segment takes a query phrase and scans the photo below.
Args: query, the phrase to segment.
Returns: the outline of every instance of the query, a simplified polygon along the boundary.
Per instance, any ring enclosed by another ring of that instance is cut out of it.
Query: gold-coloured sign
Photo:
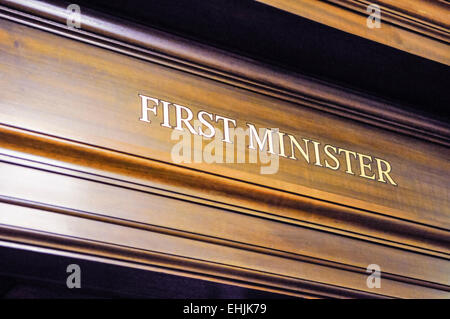
[[[397,186],[390,174],[392,170],[391,164],[383,159],[307,138],[298,138],[291,134],[272,128],[261,128],[257,129],[255,125],[248,122],[245,124],[248,137],[248,149],[266,151],[270,154],[296,161],[303,160],[308,164],[336,171],[343,167],[346,174],[355,175],[355,167],[359,169],[359,177]],[[150,115],[156,116],[162,111],[162,118],[161,127],[182,131],[187,131],[194,135],[200,136],[208,139],[216,137],[217,131],[224,132],[220,139],[224,143],[233,144],[234,136],[231,132],[237,127],[237,120],[202,110],[195,114],[189,107],[165,101],[158,98],[139,94],[141,102],[141,112],[140,121],[151,123]],[[201,124],[197,129],[192,124],[196,121]],[[175,119],[171,119],[171,114],[175,114]]]

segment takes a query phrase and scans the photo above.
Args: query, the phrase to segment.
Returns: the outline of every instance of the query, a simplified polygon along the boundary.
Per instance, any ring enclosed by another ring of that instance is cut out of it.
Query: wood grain
[[[448,211],[449,150],[439,146],[370,128],[354,122],[315,112],[300,105],[294,105],[213,82],[181,72],[167,69],[51,35],[2,21],[1,48],[3,52],[1,85],[4,92],[1,99],[2,123],[141,156],[166,162],[172,162],[170,152],[176,141],[171,140],[171,130],[138,121],[140,109],[139,93],[155,96],[198,110],[203,109],[237,119],[240,124],[250,120],[259,127],[276,127],[297,136],[307,137],[388,160],[393,168],[392,174],[400,185],[394,189],[390,185],[382,184],[312,166],[302,162],[280,159],[280,171],[274,175],[260,175],[258,165],[192,163],[185,166],[290,192],[328,200],[334,202],[445,229],[449,228]]]
[[[448,3],[433,1],[416,0],[407,2],[401,1],[371,1],[351,0],[339,1],[331,0],[325,1],[303,0],[257,0],[261,2],[283,10],[315,21],[389,46],[445,64],[450,66],[450,56],[448,52],[449,35],[448,22],[450,11]],[[371,29],[367,27],[366,22],[368,15],[366,9],[371,4],[377,4],[381,9],[382,28],[378,29]]]
[[[168,66],[163,59],[138,58],[78,41],[13,22],[0,19],[0,177],[0,239],[64,253],[76,253],[103,260],[127,262],[130,267],[148,267],[155,271],[169,272],[299,296],[320,297],[419,297],[442,298],[449,296],[449,214],[450,151],[445,145],[447,128],[434,123],[420,127],[418,135],[384,127],[395,122],[393,116],[381,125],[368,125],[367,117],[348,116],[321,110],[317,100],[292,100],[274,87],[259,91],[217,75],[216,79],[183,67]],[[281,158],[278,173],[270,175],[260,175],[260,164],[174,163],[170,153],[177,141],[170,138],[172,130],[160,126],[161,115],[150,124],[140,121],[140,93],[188,106],[195,112],[202,110],[236,119],[241,128],[249,121],[258,127],[277,128],[288,133],[385,159],[391,163],[397,187],[346,174],[343,169],[332,171],[303,162]],[[367,287],[365,267],[373,262],[383,269],[383,287],[375,291]],[[341,101],[364,104],[367,100],[335,89]],[[411,132],[414,120],[400,114],[395,125]],[[317,92],[317,86],[311,87],[304,81],[298,81],[303,91]],[[429,133],[438,140],[432,143]]]

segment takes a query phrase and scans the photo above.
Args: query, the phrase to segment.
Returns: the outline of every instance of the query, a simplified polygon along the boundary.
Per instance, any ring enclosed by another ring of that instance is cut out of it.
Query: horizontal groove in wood
[[[383,20],[398,26],[444,42],[448,44],[450,37],[448,19],[450,16],[450,5],[446,5],[428,1],[409,1],[408,6],[401,1],[388,1],[380,0],[376,1],[346,0],[324,0],[338,6],[344,7],[357,12],[367,17],[367,12],[366,8],[371,4],[375,4],[380,7]]]
[[[424,0],[412,0],[407,3],[401,0],[375,0],[378,4],[386,7],[399,13],[421,22],[425,24],[427,23],[438,28],[446,29],[449,34],[450,22],[448,19],[450,12],[450,7],[447,0],[436,0],[432,1]],[[368,2],[365,0],[349,0],[352,1]]]
[[[445,223],[428,224],[424,213],[418,221],[405,217],[403,210],[394,210],[381,206],[376,209],[363,209],[329,200],[325,200],[326,196],[307,196],[239,179],[226,177],[200,170],[177,166],[160,160],[154,160],[115,149],[80,143],[66,139],[5,126],[0,126],[0,147],[4,147],[5,154],[18,153],[23,159],[34,160],[44,166],[54,162],[67,172],[48,167],[44,180],[54,172],[65,176],[65,181],[72,180],[71,174],[87,184],[89,174],[97,174],[91,181],[118,188],[127,188],[128,192],[140,191],[149,192],[170,192],[169,198],[182,198],[190,202],[200,202],[211,210],[226,209],[240,214],[240,219],[257,220],[260,226],[264,227],[262,220],[277,224],[283,221],[283,227],[298,227],[310,233],[320,229],[347,242],[363,240],[359,247],[366,245],[394,250],[393,246],[401,249],[403,255],[418,253],[430,261],[439,256],[448,260],[449,232]],[[197,45],[169,35],[131,25],[123,25],[130,34],[118,34],[116,28],[122,25],[120,20],[113,20],[93,14],[91,22],[86,31],[74,32],[65,30],[62,18],[50,10],[46,20],[5,8],[0,8],[0,14],[5,18],[125,54],[242,88],[349,118],[449,146],[449,129],[447,125],[413,117],[386,104],[375,102],[365,97],[293,74],[287,73],[213,49]],[[285,251],[279,251],[281,246],[260,248],[261,242],[249,243],[244,235],[240,244],[204,238],[205,234],[195,234],[191,239],[184,233],[165,234],[182,239],[199,241],[208,245],[222,245],[224,249],[236,249],[292,262],[304,262],[343,271],[359,272],[345,267],[362,267],[361,261],[357,266],[349,260],[333,260],[341,265],[325,263],[337,256],[314,256],[323,258],[321,262],[304,259],[309,252],[293,241]],[[85,207],[86,211],[75,212],[75,204],[63,204],[64,196],[51,203],[36,203],[36,208],[53,209],[57,203],[63,206],[59,213],[86,218],[90,207]],[[409,284],[433,289],[430,283],[417,283],[416,279],[434,281],[425,273],[408,272],[402,274],[416,278],[409,282],[404,278],[402,284]],[[121,224],[112,219],[108,219],[108,224],[164,235],[160,228],[142,229],[136,224]],[[32,198],[19,192],[14,195],[26,200],[3,199],[2,201],[26,207],[31,199],[38,201],[46,197]],[[432,263],[433,279],[440,276],[439,270],[445,269],[448,264]],[[95,207],[94,214],[109,213],[100,207]],[[402,287],[395,290],[398,296],[405,295]],[[110,24],[105,28],[99,24],[105,21]],[[215,186],[205,189],[206,182]],[[373,107],[379,107],[383,110],[374,112]],[[387,279],[399,281],[395,276]],[[89,220],[96,223],[102,220]],[[199,185],[198,180],[205,182]]]
[[[257,0],[263,3],[288,12],[370,40],[441,63],[450,65],[450,57],[447,49],[449,40],[448,19],[450,12],[449,5],[435,1],[389,1],[381,0],[377,1],[341,0]],[[367,27],[366,22],[368,16],[367,9],[369,4],[378,5],[381,9],[381,29],[371,29]]]
[[[194,238],[198,235],[207,237],[198,240],[220,242],[224,245],[235,245],[245,244],[254,245],[250,249],[264,250],[268,254],[280,254],[290,258],[305,258],[298,255],[320,258],[322,262],[336,262],[340,264],[334,267],[356,266],[362,269],[372,263],[382,264],[386,272],[401,274],[405,276],[429,280],[449,265],[448,256],[442,260],[403,252],[403,251],[353,240],[324,232],[312,231],[304,228],[250,216],[243,215],[198,204],[154,195],[149,193],[67,177],[15,166],[2,164],[0,167],[6,187],[0,187],[0,201],[7,203],[51,211],[104,221],[125,224],[131,227],[152,227],[160,227],[159,232]],[[428,269],[425,273],[420,267],[417,274],[414,266],[430,262],[432,260],[433,271]],[[354,246],[361,247],[362,254],[353,256]],[[13,181],[26,179],[29,182],[25,185]],[[404,264],[414,267],[410,271]],[[387,254],[391,257],[388,259],[382,256]],[[329,244],[323,246],[324,241]]]
[[[191,106],[195,110],[205,105],[213,111],[237,118],[240,127],[245,126],[244,120],[253,119],[260,127],[279,127],[299,136],[305,136],[389,160],[402,186],[394,189],[388,185],[365,180],[359,177],[346,175],[343,170],[336,174],[327,169],[285,159],[280,159],[280,169],[276,176],[261,175],[256,165],[190,164],[184,165],[195,169],[307,196],[326,199],[331,202],[431,225],[437,228],[450,228],[448,217],[448,197],[446,193],[448,182],[445,157],[449,150],[441,146],[364,125],[216,82],[104,50],[7,21],[1,19],[1,46],[8,54],[3,55],[2,69],[10,75],[0,80],[4,90],[0,103],[3,123],[110,149],[164,162],[171,162],[170,149],[176,143],[171,141],[171,132],[155,126],[149,126],[138,121],[139,109],[137,93],[143,88],[154,94]],[[28,89],[26,95],[19,92],[25,85]],[[47,76],[40,71],[44,64]],[[328,123],[326,131],[322,123]],[[420,195],[421,201],[413,200]],[[74,57],[71,52],[79,52]],[[68,94],[74,98],[67,99]]]
[[[202,224],[198,223],[192,227],[186,227],[186,223],[171,225],[164,223],[165,215],[170,214],[173,205],[166,200],[164,209],[156,208],[158,216],[153,218],[155,225],[150,225],[148,215],[154,215],[151,205],[147,205],[146,217],[133,219],[136,215],[127,211],[126,215],[122,216],[115,214],[102,215],[83,211],[20,199],[0,196],[0,202],[11,205],[15,205],[104,222],[179,237],[275,256],[339,269],[358,273],[365,274],[367,265],[376,262],[383,266],[383,278],[415,285],[446,291],[450,291],[450,283],[440,283],[430,282],[431,278],[430,274],[446,273],[449,266],[448,259],[444,260],[407,253],[393,249],[379,247],[356,241],[341,238],[322,233],[314,235],[302,228],[297,228],[292,231],[286,226],[276,235],[280,226],[272,222],[269,226],[272,232],[268,233],[263,221],[254,218],[247,221],[240,216],[231,216],[237,222],[231,223],[218,214],[209,216],[202,216]],[[217,233],[217,224],[224,224],[233,229],[234,233],[227,233],[223,234]],[[186,205],[190,212],[189,217],[195,223],[199,219],[194,211],[199,212],[201,208],[191,208]],[[426,273],[409,268],[431,263],[434,269],[428,268]],[[358,256],[348,254],[356,249],[363,252]],[[181,212],[177,210],[178,220],[186,220]],[[295,251],[287,252],[290,243],[294,243]],[[241,234],[257,232],[259,236],[245,236]],[[390,255],[389,259],[383,258],[385,254]],[[258,237],[265,239],[257,243]],[[423,279],[414,277],[416,274]],[[323,245],[324,242],[333,244]],[[280,236],[283,240],[278,242]]]
[[[192,241],[135,229],[127,229],[126,238],[122,238],[117,242],[118,237],[122,237],[123,232],[118,231],[120,226],[102,223],[100,228],[98,222],[83,220],[76,220],[72,217],[15,206],[0,204],[1,209],[4,213],[0,216],[2,225],[7,220],[10,226],[40,231],[49,234],[61,235],[72,237],[76,233],[77,238],[95,242],[117,245],[127,248],[166,254],[181,257],[190,258],[202,263],[206,261],[215,264],[240,268],[264,273],[269,277],[273,275],[296,279],[306,278],[310,281],[348,289],[364,291],[369,294],[371,290],[366,287],[366,275],[354,273],[292,260],[233,249],[231,248]],[[449,292],[398,282],[385,278],[382,286],[377,292],[382,295],[397,297],[416,298],[427,297],[439,298],[449,297]],[[66,225],[64,229],[60,227]]]
[[[355,92],[270,66],[247,58],[243,58],[208,46],[197,44],[163,32],[125,22],[119,19],[104,16],[86,9],[82,16],[83,29],[72,31],[66,29],[66,8],[56,4],[42,4],[37,1],[3,1],[9,6],[23,11],[23,12],[0,6],[1,16],[55,33],[144,59],[149,56],[151,61],[156,62],[189,72],[241,87],[327,112],[387,129],[406,134],[448,146],[450,145],[450,128],[444,123],[404,111],[399,108]]]
[[[125,180],[118,175],[88,169],[84,171],[77,167],[70,165],[60,166],[59,163],[44,163],[31,158],[25,159],[17,156],[15,152],[6,151],[4,154],[0,153],[0,162],[8,163],[41,170],[51,173],[56,173],[72,177],[84,179],[104,184],[122,187],[126,189],[146,192],[167,197],[195,203],[248,215],[279,222],[286,224],[309,228],[334,234],[388,246],[446,259],[450,256],[447,252],[420,247],[392,241],[382,238],[367,236],[360,233],[351,232],[333,227],[329,227],[302,221],[297,219],[287,218],[239,206],[229,204],[200,197],[180,193],[173,191],[144,184],[133,179]]]
[[[217,207],[217,203],[226,203],[230,209],[246,208],[256,212],[264,212],[268,216],[288,218],[287,220],[307,222],[313,227],[315,225],[329,227],[328,231],[335,229],[344,231],[347,236],[354,236],[358,234],[423,248],[429,250],[448,254],[449,232],[445,230],[350,207],[344,206],[318,199],[296,195],[269,188],[177,166],[175,165],[141,158],[100,148],[4,126],[0,126],[0,146],[8,150],[19,152],[22,157],[36,156],[35,159],[44,163],[54,161],[60,165],[74,169],[117,178],[126,181],[186,195],[190,200],[207,199],[209,204]],[[209,180],[209,185],[215,185],[213,189],[205,190],[198,180]]]
[[[0,235],[0,246],[29,250],[36,252],[86,259],[97,262],[108,263],[121,266],[165,273],[174,275],[206,280],[277,293],[306,298],[389,298],[378,294],[350,290],[343,287],[336,287],[308,281],[296,280],[273,275],[269,277],[265,274],[243,269],[234,269],[228,266],[192,260],[185,258],[149,252],[102,243],[66,237],[53,234],[49,242],[49,234],[31,230],[4,226]]]
[[[112,186],[116,186],[128,190],[138,191],[162,196],[168,198],[176,199],[223,210],[260,218],[285,224],[298,226],[361,240],[386,246],[393,247],[422,254],[448,259],[450,254],[445,251],[434,250],[416,246],[412,246],[402,242],[395,242],[382,238],[378,238],[327,226],[315,224],[281,216],[254,210],[249,208],[230,204],[201,197],[181,193],[162,188],[152,186],[141,181],[124,177],[119,175],[94,170],[87,168],[81,168],[65,163],[61,167],[61,163],[50,161],[46,158],[44,163],[38,158],[33,158],[28,155],[27,158],[21,157],[22,154],[3,149],[0,153],[0,162],[41,170],[47,173],[54,173]]]
[[[166,98],[176,95],[181,103],[197,103],[196,107],[204,105],[237,117],[239,122],[253,117],[262,126],[287,127],[296,134],[317,137],[323,136],[323,143],[327,142],[386,158],[392,162],[402,185],[395,190],[383,185],[342,174],[333,175],[330,171],[281,159],[281,170],[277,176],[263,176],[250,165],[241,168],[236,165],[191,165],[191,167],[205,171],[316,198],[325,198],[329,201],[387,215],[432,225],[437,228],[449,229],[447,187],[445,154],[448,150],[438,146],[347,121],[264,97],[218,83],[151,64],[26,27],[2,20],[2,46],[8,54],[4,55],[2,68],[10,72],[9,81],[1,81],[5,89],[4,98],[1,104],[3,121],[38,131],[161,161],[170,162],[170,132],[137,123],[136,92],[144,87],[156,93],[163,91]],[[282,117],[283,121],[271,122],[267,119],[276,119],[275,112],[292,113],[297,116]],[[240,105],[247,102],[249,107],[238,112],[226,106]],[[148,80],[147,73],[163,77],[164,81]],[[27,94],[19,94],[24,81],[29,84]],[[117,98],[113,102],[109,93],[105,104],[103,92],[116,94]],[[48,72],[45,78],[39,70],[44,63]],[[194,94],[204,88],[210,94]],[[63,53],[66,58],[60,63],[55,63]],[[93,71],[89,77],[83,72],[86,68]],[[328,129],[324,131],[322,123],[329,122]],[[70,91],[75,99],[65,99]],[[70,52],[80,52],[72,59]],[[77,103],[79,97],[84,103]],[[248,110],[257,111],[250,114]]]

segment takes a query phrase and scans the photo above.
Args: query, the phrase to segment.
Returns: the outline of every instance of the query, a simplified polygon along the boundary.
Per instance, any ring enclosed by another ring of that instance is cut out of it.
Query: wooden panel
[[[335,286],[344,286],[363,291],[371,290],[366,286],[366,274],[356,274],[331,267],[320,266],[309,263],[237,249],[221,245],[215,245],[167,235],[154,233],[134,228],[125,229],[121,226],[68,216],[60,215],[18,206],[12,206],[0,203],[0,208],[3,212],[0,216],[0,222],[17,227],[29,229],[36,229],[52,234],[63,234],[67,236],[85,238],[95,242],[112,243],[122,246],[132,247],[153,252],[162,252],[166,254],[177,256],[185,256],[189,252],[188,258],[237,267],[241,267],[271,274],[280,274],[287,278],[302,278],[315,282],[325,281],[329,284]],[[394,297],[402,296],[411,298],[426,297],[442,298],[449,297],[449,293],[441,290],[415,286],[413,290],[411,285],[385,279],[379,293]]]
[[[101,15],[97,12],[84,8],[81,17],[82,29],[68,29],[66,24],[67,12],[63,3],[46,1],[27,1],[17,0],[4,2],[10,7],[0,6],[0,17],[71,38],[124,54],[184,71],[217,81],[257,92],[283,100],[303,104],[314,109],[352,119],[388,130],[399,132],[444,145],[450,146],[450,129],[444,123],[403,110],[401,106],[397,107],[376,99],[358,94],[347,88],[335,84],[331,85],[299,73],[295,73],[262,62],[241,57],[219,49],[203,45],[169,33],[135,24],[114,17]]]
[[[267,254],[291,253],[295,255],[284,254],[285,257],[301,259],[305,255],[314,258],[357,267],[363,270],[367,265],[375,263],[382,266],[384,272],[433,282],[444,285],[450,285],[450,278],[446,275],[450,270],[450,264],[447,260],[409,252],[399,249],[388,248],[375,244],[329,233],[325,231],[314,230],[285,222],[281,222],[228,210],[219,209],[196,203],[194,197],[189,201],[149,193],[150,187],[145,191],[138,189],[132,190],[132,184],[120,187],[66,176],[18,166],[0,163],[0,174],[5,177],[0,189],[4,201],[21,205],[23,200],[37,204],[30,205],[47,205],[72,210],[71,214],[76,214],[82,217],[104,220],[104,216],[113,217],[115,221],[131,221],[184,232],[176,235],[188,237],[192,234],[204,235],[203,241],[211,241],[218,238],[234,242],[237,247],[239,243],[254,245],[246,249],[268,248]],[[428,268],[422,266],[430,262]],[[354,253],[355,249],[360,250],[358,254]],[[229,246],[233,243],[224,242]],[[330,243],[323,246],[323,242]]]
[[[172,130],[159,126],[160,118],[152,126],[139,121],[140,109],[139,92],[193,108],[193,112],[203,109],[238,120],[238,127],[244,127],[247,120],[260,127],[275,127],[299,137],[304,137],[382,158],[390,162],[393,168],[392,175],[400,186],[379,183],[318,167],[299,161],[280,158],[280,171],[274,175],[260,175],[258,165],[218,164],[187,164],[187,166],[299,194],[311,196],[443,228],[449,228],[448,210],[449,150],[438,146],[381,131],[305,108],[219,84],[181,72],[170,70],[72,41],[2,21],[1,48],[3,52],[2,71],[5,75],[0,83],[4,91],[0,105],[3,123],[154,159],[171,162],[170,151],[177,141],[171,141]],[[45,65],[45,75],[41,71]]]
[[[444,2],[416,0],[407,2],[401,1],[387,1],[333,0],[324,1],[306,0],[257,0],[264,3],[283,10],[374,41],[445,64],[450,66],[450,56],[448,52],[449,33],[448,26],[448,21],[450,14],[449,4]],[[371,29],[367,27],[366,22],[368,15],[366,9],[371,4],[377,4],[381,9],[382,28],[378,29]]]
[[[7,241],[63,251],[128,263],[130,267],[150,267],[154,270],[226,282],[299,296],[321,297],[449,297],[449,191],[450,170],[447,126],[414,118],[385,105],[381,113],[370,111],[380,104],[332,86],[274,72],[234,56],[242,74],[264,70],[264,76],[273,75],[273,82],[255,85],[261,78],[243,80],[226,70],[210,68],[190,62],[168,63],[162,56],[156,57],[147,52],[134,54],[136,47],[124,49],[124,42],[111,46],[87,33],[73,39],[40,30],[43,26],[12,14],[5,20],[0,20],[0,181],[0,238]],[[392,165],[391,175],[398,186],[361,178],[358,166],[354,166],[355,175],[345,174],[345,164],[335,171],[302,160],[279,158],[279,171],[270,175],[261,174],[262,163],[174,163],[170,153],[178,141],[171,138],[173,130],[161,126],[162,114],[151,118],[151,124],[140,121],[140,93],[189,107],[195,114],[201,110],[235,119],[239,128],[249,122],[260,128],[277,128],[300,139],[306,138],[386,160]],[[383,284],[380,290],[367,288],[365,267],[373,262],[383,269]],[[212,57],[190,50],[198,61],[217,63]],[[185,46],[171,38],[163,39],[175,47],[181,52]],[[292,78],[295,82],[296,94],[285,93]],[[325,96],[327,103],[308,96]],[[284,83],[284,90],[269,83]]]

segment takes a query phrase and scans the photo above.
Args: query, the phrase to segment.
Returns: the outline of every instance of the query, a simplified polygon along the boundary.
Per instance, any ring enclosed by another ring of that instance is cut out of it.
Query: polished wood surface
[[[389,46],[445,64],[450,66],[450,56],[448,48],[450,37],[449,31],[450,5],[444,1],[431,1],[421,0],[405,1],[397,0],[393,1],[335,0],[257,0],[261,2],[283,10],[330,26]],[[381,29],[371,29],[366,26],[366,21],[368,16],[367,7],[372,4],[378,5],[381,10]]]
[[[67,3],[59,1],[42,1],[4,0],[0,6],[0,17],[74,39],[137,58],[194,74],[283,100],[304,105],[317,110],[366,123],[381,128],[413,136],[450,146],[450,128],[441,122],[406,111],[402,107],[359,94],[345,87],[327,84],[307,76],[237,55],[212,47],[190,41],[184,38],[155,29],[147,28],[110,16],[106,16],[85,8],[81,17],[82,30],[69,30],[66,25],[67,13],[66,9]]]
[[[449,191],[450,170],[447,126],[422,119],[411,119],[403,113],[387,106],[388,121],[367,116],[349,116],[323,110],[316,100],[290,99],[269,86],[257,89],[216,74],[212,77],[198,72],[198,67],[167,65],[165,59],[133,57],[118,50],[105,50],[100,42],[87,43],[27,26],[25,22],[12,22],[17,16],[0,20],[0,149],[0,237],[5,241],[123,261],[132,266],[225,282],[305,297],[449,297],[449,232],[450,218]],[[160,117],[151,124],[140,121],[140,100],[138,94],[145,94],[190,107],[195,112],[202,110],[236,119],[240,128],[248,121],[259,127],[276,128],[300,138],[305,137],[381,158],[390,162],[397,187],[346,174],[344,168],[333,171],[280,157],[280,171],[271,175],[260,175],[261,164],[173,163],[170,152],[177,141],[171,139],[172,130],[159,126]],[[320,83],[327,95],[345,105],[379,103]],[[370,264],[379,264],[383,272],[383,287],[376,290],[367,287],[365,268]],[[316,83],[302,79],[295,84],[313,95],[320,91]],[[420,123],[416,132],[411,123]]]
[[[153,126],[137,120],[141,115],[139,93],[145,94],[189,106],[196,111],[203,109],[237,119],[241,128],[249,120],[259,127],[274,127],[298,136],[312,138],[326,143],[372,155],[389,161],[393,167],[392,176],[400,186],[394,188],[390,185],[377,183],[344,173],[345,167],[341,167],[340,174],[299,161],[293,161],[281,158],[279,171],[275,176],[259,174],[259,165],[241,164],[194,163],[181,165],[297,194],[326,199],[330,201],[445,229],[449,228],[448,211],[449,149],[364,126],[358,123],[315,112],[300,105],[294,105],[248,92],[237,88],[218,84],[198,77],[129,58],[6,22],[2,22],[1,44],[4,55],[2,67],[5,75],[2,79],[2,123],[144,157],[171,163],[171,150],[177,141],[171,140],[172,130],[160,127],[157,120]],[[421,201],[411,200],[421,196]],[[41,71],[45,64],[45,76]]]

